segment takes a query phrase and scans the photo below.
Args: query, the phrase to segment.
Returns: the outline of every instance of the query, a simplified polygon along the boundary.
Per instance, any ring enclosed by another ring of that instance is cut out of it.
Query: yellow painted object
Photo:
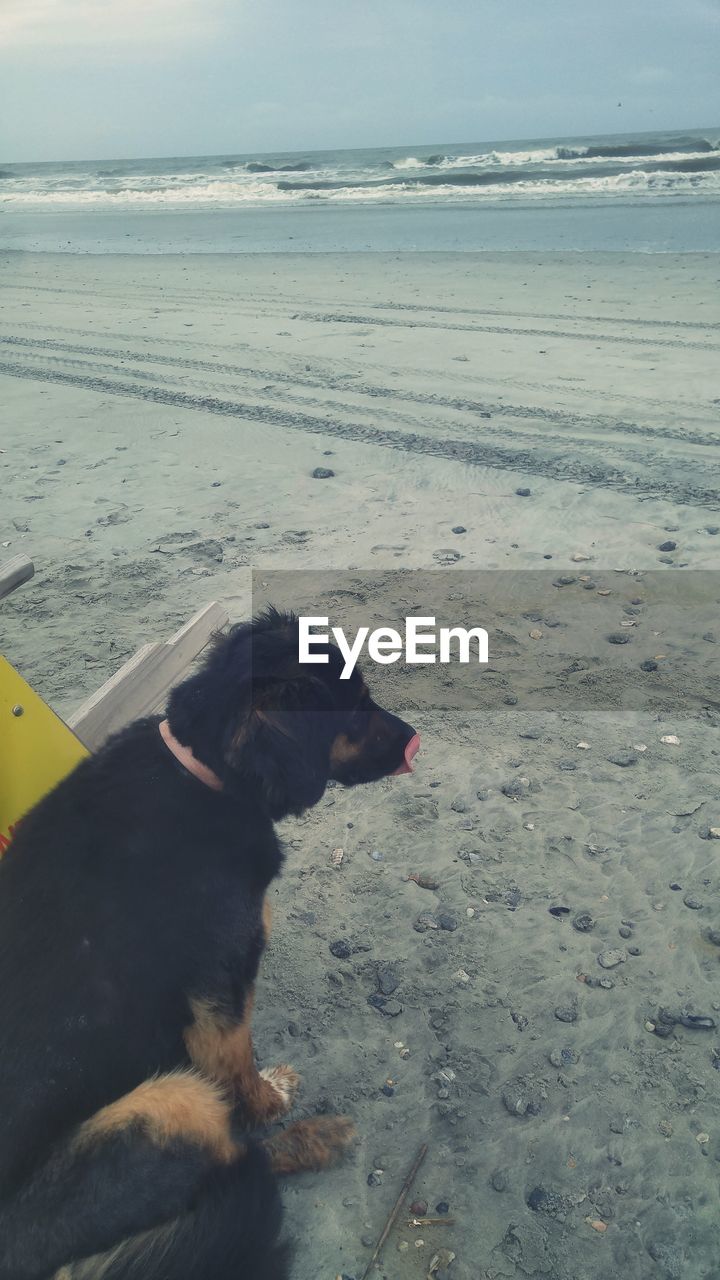
[[[71,771],[89,752],[73,733],[4,658],[0,656],[0,857],[6,851],[15,827],[22,816]]]

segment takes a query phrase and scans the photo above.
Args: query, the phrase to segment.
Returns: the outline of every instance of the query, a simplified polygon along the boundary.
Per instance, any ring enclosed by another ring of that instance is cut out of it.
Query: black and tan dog
[[[177,687],[170,696],[166,721],[137,721],[79,767],[24,819],[0,868],[0,1280],[192,1280],[280,1280],[288,1274],[275,1174],[329,1165],[352,1139],[352,1125],[342,1116],[301,1120],[260,1143],[251,1133],[287,1111],[299,1081],[288,1065],[257,1071],[249,1029],[254,983],[269,924],[264,893],[283,862],[272,821],[316,804],[331,778],[352,786],[408,770],[419,741],[413,728],[375,705],[359,673],[342,681],[340,652],[328,645],[329,665],[300,665],[296,621],[270,611],[218,640],[202,670]]]

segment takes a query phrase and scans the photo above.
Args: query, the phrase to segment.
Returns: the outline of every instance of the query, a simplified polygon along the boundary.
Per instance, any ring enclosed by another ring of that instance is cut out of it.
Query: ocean
[[[26,164],[0,163],[0,248],[76,252],[306,252],[492,250],[642,251],[655,252],[720,251],[720,128],[689,131],[331,151]]]

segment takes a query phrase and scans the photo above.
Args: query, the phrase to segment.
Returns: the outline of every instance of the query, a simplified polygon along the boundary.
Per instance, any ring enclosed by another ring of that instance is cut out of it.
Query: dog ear
[[[330,770],[330,752],[335,733],[332,695],[324,682],[312,677],[301,677],[296,679],[264,681],[254,695],[249,715],[233,736],[225,761],[232,773],[253,777],[258,782],[271,815],[276,818],[289,813],[298,814],[318,801],[326,788]]]

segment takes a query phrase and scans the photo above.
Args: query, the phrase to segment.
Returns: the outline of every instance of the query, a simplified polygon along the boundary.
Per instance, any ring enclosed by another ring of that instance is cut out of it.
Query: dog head
[[[299,628],[295,617],[269,608],[250,623],[237,625],[216,641],[202,669],[171,692],[167,717],[174,736],[220,777],[227,791],[252,783],[273,818],[302,811],[319,801],[330,778],[349,786],[369,782],[397,773],[408,772],[420,741],[414,728],[375,703],[357,667],[348,680],[339,679],[345,661],[335,645],[326,644],[327,664],[310,664],[299,661]]]

